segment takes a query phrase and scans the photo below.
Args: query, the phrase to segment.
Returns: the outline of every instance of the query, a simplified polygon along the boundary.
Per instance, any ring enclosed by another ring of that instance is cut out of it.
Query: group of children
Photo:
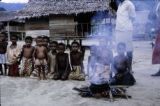
[[[25,45],[21,46],[17,44],[18,38],[15,34],[10,37],[11,43],[9,46],[5,34],[1,33],[0,36],[0,59],[1,57],[0,61],[0,71],[1,75],[9,73],[7,74],[10,76],[36,76],[40,79],[44,79],[51,78],[55,80],[65,80],[69,79],[78,80],[85,80],[85,76],[83,70],[83,54],[80,50],[80,45],[78,42],[74,41],[71,45],[71,49],[69,54],[65,52],[66,47],[64,43],[58,43],[54,41],[49,42],[49,38],[46,36],[38,36],[36,39],[36,45],[32,47],[32,41],[33,41],[32,37],[28,36],[25,39]],[[8,71],[7,73],[7,69],[8,67]]]
[[[80,91],[82,96],[90,96],[102,94],[102,95],[107,93],[106,92],[110,89],[110,85],[125,85],[130,86],[135,84],[135,78],[134,78],[130,69],[130,62],[125,52],[126,52],[126,45],[123,43],[119,43],[117,46],[117,54],[114,58],[113,55],[113,53],[109,46],[105,45],[96,46],[92,46],[90,50],[91,52],[91,54],[88,59],[88,69],[87,69],[89,74],[90,86],[88,87],[80,88],[76,88],[76,90]],[[90,90],[87,90],[88,89]]]
[[[8,42],[4,33],[0,33],[0,73],[6,75],[8,69],[8,76],[37,76],[40,80],[43,79],[51,78],[55,80],[66,80],[68,79],[85,81],[85,78],[83,62],[84,55],[81,49],[80,50],[81,45],[77,42],[73,41],[70,48],[70,52],[68,53],[65,52],[66,46],[64,43],[59,43],[55,41],[50,41],[47,36],[38,36],[36,39],[36,45],[32,47],[32,41],[33,41],[32,37],[28,36],[25,39],[25,43],[22,47],[17,44],[18,37],[15,35],[10,36],[11,44],[8,46]],[[94,94],[101,93],[109,89],[109,85],[134,85],[135,81],[134,77],[131,73],[129,61],[128,57],[125,54],[126,45],[123,43],[119,43],[117,46],[117,56],[113,57],[113,53],[111,49],[107,45],[93,46],[90,49],[90,55],[88,58],[87,76],[88,76],[90,84],[89,89]]]

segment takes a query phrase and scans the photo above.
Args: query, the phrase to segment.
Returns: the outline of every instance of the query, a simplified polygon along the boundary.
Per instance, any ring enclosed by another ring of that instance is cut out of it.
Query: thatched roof
[[[67,14],[65,15],[71,14],[75,14],[91,12],[97,11],[101,11],[108,10],[109,8],[109,1],[111,0],[30,0],[30,1],[26,6],[25,8],[20,11],[19,12],[20,16],[23,17],[34,17],[47,16],[51,14],[53,15],[60,14]]]
[[[10,21],[23,23],[24,21],[24,19],[21,19],[17,18],[19,14],[18,15],[17,11],[0,11],[0,22],[6,22]]]
[[[18,14],[15,12],[13,12],[9,11],[11,12],[7,11],[0,11],[0,22],[6,22],[7,21],[14,20],[16,15]]]

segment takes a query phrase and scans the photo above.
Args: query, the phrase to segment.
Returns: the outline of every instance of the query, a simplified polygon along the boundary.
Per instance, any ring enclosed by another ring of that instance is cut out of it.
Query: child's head
[[[12,35],[10,38],[10,39],[12,43],[12,44],[16,44],[18,40],[18,36],[16,35]]]
[[[64,53],[65,49],[65,44],[63,43],[59,43],[58,45],[58,49],[59,53]]]
[[[49,37],[47,36],[43,36],[43,42],[44,46],[48,46],[49,41]]]
[[[58,43],[55,41],[51,41],[49,45],[50,49],[52,50],[56,50],[57,48]]]
[[[76,41],[72,42],[71,46],[71,50],[74,51],[78,51],[79,49],[79,45],[81,45],[77,42]]]
[[[31,36],[27,36],[25,39],[25,42],[27,46],[31,46],[33,39]]]
[[[43,37],[39,36],[36,38],[36,45],[38,46],[42,46],[43,44]]]
[[[118,43],[117,48],[117,53],[120,54],[124,54],[126,50],[126,46],[125,43]]]

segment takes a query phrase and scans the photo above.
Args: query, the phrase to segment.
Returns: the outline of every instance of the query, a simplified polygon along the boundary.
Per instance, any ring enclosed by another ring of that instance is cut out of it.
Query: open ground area
[[[134,44],[134,58],[133,67],[134,75],[136,79],[137,83],[134,86],[127,89],[127,93],[132,96],[132,99],[117,99],[116,98],[114,102],[111,102],[107,99],[81,98],[77,93],[71,89],[76,86],[80,87],[87,84],[87,82],[70,81],[52,81],[54,80],[38,81],[37,79],[25,78],[13,78],[5,76],[1,76],[0,78],[1,98],[1,105],[4,106],[159,106],[160,104],[160,77],[151,77],[150,75],[158,71],[158,69],[160,65],[151,65],[152,49],[149,41],[135,41]]]

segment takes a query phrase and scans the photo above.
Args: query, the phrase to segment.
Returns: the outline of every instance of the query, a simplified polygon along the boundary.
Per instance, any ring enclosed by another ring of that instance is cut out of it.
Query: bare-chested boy
[[[7,61],[6,57],[7,45],[8,45],[7,40],[6,38],[8,37],[4,35],[6,34],[4,33],[0,33],[0,75],[4,75],[3,74],[7,75],[7,67],[6,63]],[[3,70],[3,65],[4,67],[4,73]]]
[[[51,51],[50,50],[49,43],[50,40],[49,37],[44,35],[43,38],[43,45],[47,48],[47,52]],[[47,76],[49,73],[49,59],[48,60],[47,64],[48,62],[48,64],[45,65],[45,72]]]
[[[74,41],[71,46],[70,59],[71,63],[71,67],[72,69],[70,73],[69,78],[75,80],[83,80],[81,81],[85,80],[85,76],[83,71],[82,73],[82,67],[83,69],[82,65],[83,67],[83,56],[81,52],[79,50],[80,44],[78,42]]]
[[[43,44],[43,37],[39,36],[39,38],[38,36],[36,40],[37,46],[36,45],[34,55],[35,59],[35,66],[38,70],[38,76],[41,81],[41,73],[42,75],[42,79],[45,80],[46,78],[45,71],[45,67],[48,63],[47,62],[48,58],[47,53],[47,49]]]
[[[50,40],[48,36],[43,36],[43,44],[49,51],[49,42]]]
[[[25,38],[25,43],[27,43],[23,46],[20,59],[21,61],[20,75],[23,76],[30,76],[31,72],[32,72],[34,67],[33,64],[33,57],[34,47],[32,45],[32,39],[33,41],[32,37],[28,36]]]
[[[67,53],[64,53],[65,49],[65,44],[61,43],[59,43],[58,48],[58,52],[56,56],[56,66],[54,78],[56,80],[60,80],[58,79],[63,80],[67,80],[70,72],[69,60],[68,55]]]

